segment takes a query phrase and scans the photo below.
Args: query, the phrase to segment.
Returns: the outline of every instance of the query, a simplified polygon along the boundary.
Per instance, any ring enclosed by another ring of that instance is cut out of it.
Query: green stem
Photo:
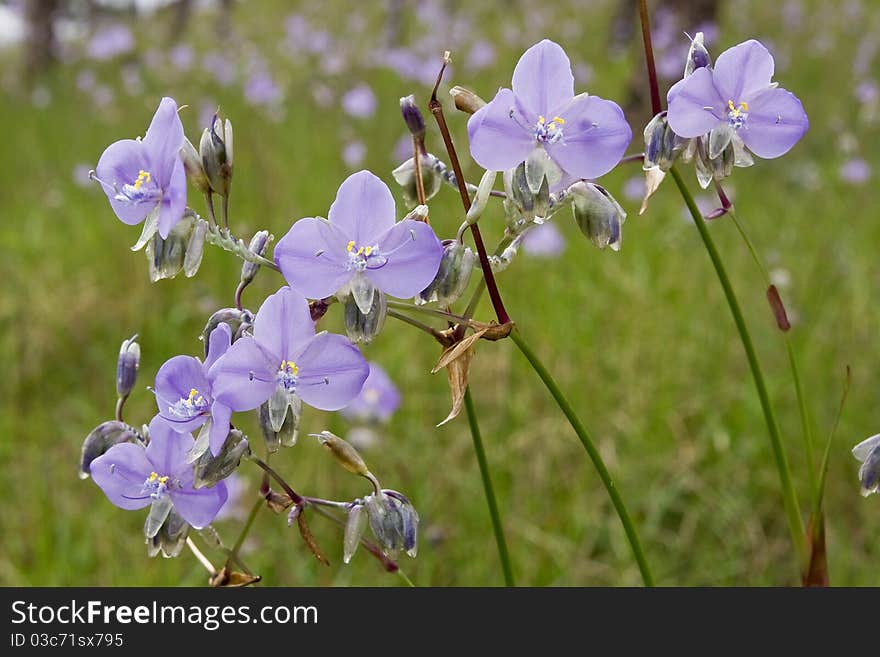
[[[640,571],[645,586],[654,586],[654,581],[642,549],[638,534],[626,508],[623,500],[599,452],[586,429],[553,378],[540,359],[532,350],[523,338],[517,327],[509,335],[541,379],[574,430],[598,473],[622,524],[627,538]]]
[[[674,165],[670,171],[682,196],[685,201],[717,274],[742,342],[758,394],[767,426],[782,488],[785,509],[792,539],[799,561],[802,573],[807,566],[809,557],[806,544],[806,535],[800,510],[789,467],[777,423],[755,349],[738,302],[719,253],[704,222],[703,218],[678,169]]]
[[[506,586],[511,587],[515,586],[513,574],[502,523],[491,479],[489,468],[482,441],[477,414],[469,388],[465,392],[464,398],[468,421],[481,474],[484,490],[491,519]]]
[[[243,527],[235,543],[229,552],[227,563],[237,560],[238,554],[245,540],[251,529],[257,515],[262,506],[266,503],[263,498],[258,498],[255,502]]]

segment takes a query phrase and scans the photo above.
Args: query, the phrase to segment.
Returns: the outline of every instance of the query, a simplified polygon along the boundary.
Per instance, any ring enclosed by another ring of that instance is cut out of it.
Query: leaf
[[[825,535],[824,514],[820,511],[818,515],[811,517],[808,532],[808,537],[810,557],[808,567],[802,578],[803,587],[829,587],[829,581]]]
[[[436,426],[440,427],[458,416],[463,405],[465,393],[468,385],[469,371],[470,366],[474,353],[473,348],[467,348],[455,358],[449,361],[446,366],[448,379],[452,398],[452,406],[449,415],[441,422]]]
[[[285,510],[293,504],[292,499],[285,493],[281,493],[270,490],[265,497],[268,508],[275,513],[280,513]]]
[[[430,373],[435,374],[455,360],[459,358],[478,340],[490,329],[486,327],[479,330],[448,348],[442,353],[440,359]]]
[[[300,513],[297,518],[297,524],[301,535],[304,541],[316,558],[324,565],[329,566],[330,562],[320,549],[314,537],[309,528],[305,518],[305,514]]]

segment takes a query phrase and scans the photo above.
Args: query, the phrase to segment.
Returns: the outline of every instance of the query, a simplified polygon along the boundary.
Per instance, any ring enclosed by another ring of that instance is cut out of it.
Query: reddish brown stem
[[[648,12],[647,7],[646,0],[640,0],[639,4],[640,12],[640,16],[648,76],[649,80],[652,106],[652,111],[655,116],[662,111],[661,101],[653,51]]]
[[[448,61],[448,54],[439,72],[429,103],[429,108],[439,127],[456,179],[465,212],[470,210],[471,202],[458,157],[443,112],[442,106],[437,97],[437,91]],[[501,298],[491,267],[488,256],[479,228],[475,223],[470,226],[478,254],[487,290],[499,323],[508,324],[510,320]]]

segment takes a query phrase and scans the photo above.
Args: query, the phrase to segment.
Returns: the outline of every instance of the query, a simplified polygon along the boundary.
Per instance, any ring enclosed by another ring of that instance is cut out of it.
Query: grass
[[[92,112],[72,83],[74,64],[57,69],[41,83],[52,95],[48,108],[34,108],[20,86],[2,91],[0,123],[8,127],[0,154],[0,277],[0,363],[0,500],[0,585],[203,585],[206,575],[189,553],[173,560],[147,559],[141,536],[142,515],[113,508],[94,485],[75,476],[81,441],[94,425],[113,416],[115,362],[119,341],[136,331],[142,336],[141,378],[126,411],[132,422],[148,422],[156,406],[146,387],[163,361],[179,353],[199,353],[198,334],[211,311],[232,302],[239,266],[230,255],[209,249],[197,277],[149,284],[143,255],[128,251],[138,232],[117,222],[101,193],[75,184],[70,173],[78,162],[93,162],[114,139],[141,133],[162,93],[193,104],[205,95],[220,102],[235,124],[234,230],[243,236],[265,226],[279,238],[295,218],[325,213],[339,183],[349,172],[338,157],[341,141],[356,136],[369,145],[366,166],[391,183],[389,151],[402,132],[396,98],[414,91],[424,101],[429,90],[374,68],[333,85],[366,78],[380,99],[379,113],[370,122],[351,121],[339,109],[302,102],[317,74],[306,67],[280,63],[289,99],[286,118],[273,123],[244,103],[240,93],[177,74],[165,80],[146,72],[144,93]],[[555,218],[569,245],[557,261],[520,256],[498,279],[508,310],[590,429],[635,519],[656,579],[660,585],[787,585],[797,581],[778,482],[762,415],[732,322],[708,260],[670,180],[663,184],[644,217],[619,192],[638,166],[602,178],[629,211],[621,253],[598,252],[581,236],[567,210]],[[861,499],[850,446],[880,429],[876,392],[880,335],[877,202],[871,185],[855,187],[838,180],[841,134],[849,133],[863,154],[878,152],[877,124],[858,120],[848,66],[858,45],[846,38],[847,18],[808,2],[804,42],[785,43],[786,26],[770,3],[749,2],[754,11],[727,11],[721,21],[723,46],[754,36],[785,47],[790,63],[777,77],[801,98],[812,119],[811,131],[789,156],[736,172],[732,182],[739,214],[765,259],[791,276],[782,292],[794,324],[792,333],[820,438],[833,421],[847,363],[852,367],[852,386],[831,458],[825,502],[831,582],[840,585],[875,585],[880,521],[875,499]],[[568,425],[512,343],[481,343],[470,377],[518,583],[529,585],[639,585],[639,574],[607,496]],[[364,353],[384,366],[404,393],[403,405],[365,459],[384,484],[410,496],[423,519],[419,557],[401,564],[417,585],[498,585],[503,580],[465,417],[435,429],[450,405],[444,376],[428,374],[440,351],[416,331],[389,319],[384,332]],[[317,517],[310,524],[332,565],[320,566],[285,520],[266,511],[259,514],[242,556],[270,585],[401,585],[363,551],[343,567],[341,531]],[[797,405],[782,343],[766,303],[761,279],[731,223],[722,219],[708,225],[729,269],[758,349],[805,510],[809,493]],[[345,473],[309,438],[272,461],[299,492],[344,500],[367,492],[360,480]],[[628,77],[642,71],[638,48],[606,65],[603,40],[574,38],[566,24],[552,22],[544,32],[595,65],[590,92],[623,99]],[[509,47],[488,27],[500,55],[494,67],[472,78],[460,66],[449,79],[488,95],[508,79],[520,48]],[[443,237],[462,221],[456,192],[445,189],[432,204],[431,219]],[[251,309],[283,282],[276,273],[263,270],[244,298]],[[302,434],[327,428],[343,436],[348,427],[340,417],[308,410]],[[279,28],[269,15],[238,15],[236,25],[253,37]],[[834,37],[834,58],[805,50],[807,38],[822,26]],[[504,214],[494,205],[480,222],[490,246],[499,236]],[[582,29],[601,35],[610,8],[604,3]],[[225,541],[234,542],[243,517],[216,523]],[[449,115],[458,145],[465,147],[464,116]],[[182,115],[188,135],[197,139],[196,111]],[[251,492],[259,485],[255,466],[241,466]],[[255,438],[260,432],[249,416],[239,423]],[[330,311],[325,328],[339,330],[339,313]],[[94,67],[107,79],[115,79],[114,64]],[[479,171],[468,161],[467,176],[475,182]],[[441,151],[439,137],[431,134],[431,150]],[[492,317],[485,299],[477,316]],[[636,134],[642,117],[630,116]],[[860,19],[877,23],[877,11]]]

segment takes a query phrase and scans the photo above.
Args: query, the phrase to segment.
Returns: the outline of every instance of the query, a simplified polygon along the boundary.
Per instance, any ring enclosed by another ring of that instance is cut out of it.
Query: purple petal
[[[387,261],[383,266],[373,269],[368,267],[365,271],[366,276],[376,287],[392,296],[402,298],[415,296],[432,282],[437,273],[443,252],[443,248],[432,228],[424,222],[405,219],[399,222],[378,239],[378,243],[381,253],[387,257]]]
[[[90,471],[92,478],[114,505],[124,509],[133,510],[148,506],[151,502],[149,495],[143,492],[143,486],[153,469],[146,456],[144,448],[139,445],[131,443],[120,443],[112,447],[105,453],[91,462]]]
[[[191,390],[195,389],[199,395],[210,398],[211,388],[202,364],[197,358],[183,355],[171,358],[162,365],[157,373],[155,381],[155,393],[159,413],[176,432],[189,432],[202,425],[207,420],[207,413],[188,419],[178,417],[170,410],[181,398],[188,399]]]
[[[355,399],[341,410],[342,414],[349,419],[371,420],[376,419],[383,422],[388,420],[401,403],[401,395],[397,388],[386,372],[375,362],[369,363],[370,371],[361,391]]]
[[[284,359],[296,352],[315,335],[314,323],[311,316],[307,300],[299,293],[288,287],[284,287],[265,300],[257,313],[254,323],[254,337],[257,342],[271,353]]]
[[[214,402],[211,410],[212,420],[212,424],[209,435],[209,444],[212,455],[216,457],[219,454],[228,435],[230,430],[230,420],[232,412],[230,408],[219,402]]]
[[[129,225],[135,225],[143,221],[149,213],[155,206],[151,204],[133,204],[114,200],[117,192],[113,185],[117,185],[120,190],[127,184],[132,184],[137,180],[140,171],[150,169],[144,144],[135,140],[125,139],[113,143],[105,149],[96,167],[96,175],[101,182],[103,190],[107,196],[114,211],[121,221]]]
[[[162,203],[158,223],[158,232],[163,239],[167,238],[170,231],[183,216],[186,208],[186,176],[182,160],[178,158],[175,162],[167,185],[162,189]]]
[[[552,110],[569,102],[574,95],[574,81],[570,61],[564,50],[556,43],[546,39],[527,49],[518,62],[513,73],[512,86],[514,94],[524,107],[536,115],[544,115],[550,120]]]
[[[321,410],[338,410],[353,400],[359,393],[369,373],[369,367],[359,350],[344,337],[336,334],[322,333],[314,337],[294,359],[300,371],[297,378],[296,393],[306,403]]]
[[[146,456],[156,472],[160,475],[167,475],[176,474],[187,465],[186,456],[194,444],[194,439],[190,433],[178,433],[160,416],[155,416],[149,426],[150,441],[146,449]]]
[[[184,134],[183,127],[177,112],[177,103],[172,99],[165,96],[160,103],[143,140],[150,161],[153,167],[151,174],[161,189],[167,188],[172,178],[173,169],[175,162],[180,161],[179,151],[183,144]]]
[[[275,374],[279,367],[281,357],[276,358],[258,345],[251,336],[245,335],[234,343],[226,353],[213,366],[209,372],[209,379],[212,384],[214,399],[235,411],[246,411],[256,408],[270,397],[276,385]]]
[[[774,59],[766,47],[756,40],[749,40],[727,50],[719,56],[716,62],[713,75],[716,87],[724,102],[731,101],[736,105],[743,101],[751,103],[753,94],[770,86],[774,71]]]
[[[274,259],[288,283],[302,294],[310,298],[319,299],[330,296],[347,284],[353,274],[348,267],[348,255],[346,248],[350,238],[337,227],[324,220],[316,218],[303,218],[295,223],[284,237],[279,241],[274,250]]]
[[[615,102],[584,94],[577,96],[565,109],[556,111],[564,120],[564,138],[556,143],[546,143],[545,147],[550,155],[565,172],[577,178],[584,179],[596,178],[608,172],[616,166],[630,142],[632,137],[632,131],[621,109]]]
[[[354,240],[357,246],[369,245],[375,242],[376,238],[391,227],[395,220],[395,202],[390,190],[381,180],[369,171],[363,170],[349,176],[339,187],[336,198],[329,210],[328,217],[330,223],[339,228],[345,235]]]
[[[529,131],[528,117],[522,117],[516,110],[516,100],[512,91],[508,89],[500,89],[492,101],[472,115],[468,122],[468,132],[472,157],[482,167],[487,170],[502,171],[515,167],[526,159],[535,145],[534,135]],[[515,111],[517,118],[511,117],[511,111]]]
[[[192,526],[197,529],[204,527],[211,523],[228,499],[228,493],[225,482],[221,481],[208,488],[194,489],[190,487],[169,490],[169,494],[173,502],[175,510]]]
[[[787,90],[779,88],[769,88],[753,96],[749,104],[749,115],[744,127],[737,132],[748,148],[755,154],[763,158],[774,158],[782,155],[792,148],[797,141],[804,135],[809,126],[808,118],[799,99]]]
[[[726,100],[722,99],[714,84],[712,73],[708,68],[699,68],[690,76],[674,87],[676,94],[668,96],[669,106],[667,117],[669,125],[678,136],[685,138],[699,137],[705,134],[726,117]]]
[[[230,327],[226,322],[222,322],[214,328],[209,337],[208,353],[203,366],[204,371],[207,372],[213,365],[230,347],[232,340],[232,332]]]

